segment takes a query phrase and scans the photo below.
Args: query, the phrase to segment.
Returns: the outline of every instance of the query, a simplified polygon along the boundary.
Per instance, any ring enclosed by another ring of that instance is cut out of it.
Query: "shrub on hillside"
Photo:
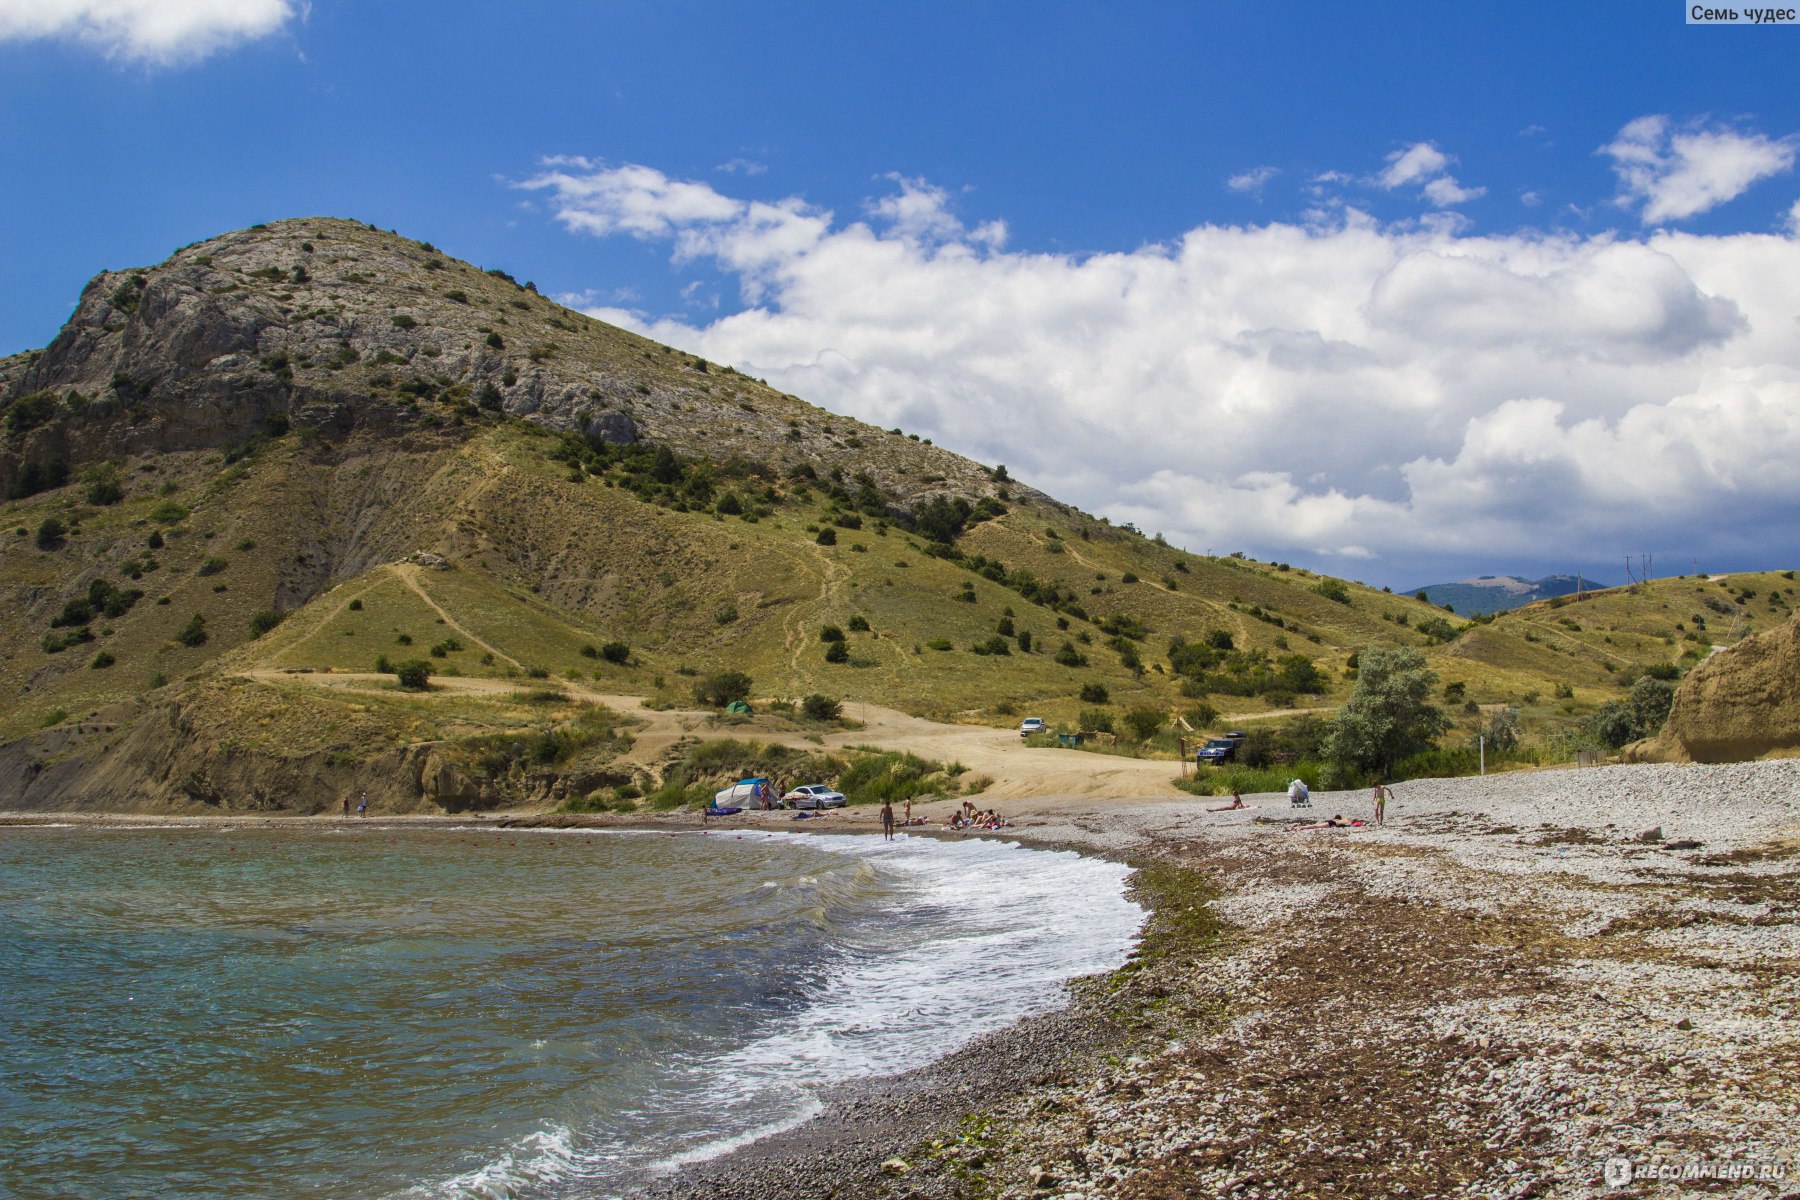
[[[272,609],[259,610],[251,616],[249,623],[250,633],[253,638],[260,637],[275,628],[284,619],[284,615]]]
[[[841,719],[842,707],[839,701],[818,693],[814,693],[805,697],[801,705],[802,710],[808,718],[821,721],[835,721]]]
[[[749,675],[739,671],[723,671],[707,676],[696,682],[693,688],[693,698],[697,702],[721,709],[734,701],[748,700],[753,681]]]
[[[177,641],[186,646],[197,647],[205,643],[208,639],[205,616],[196,612],[191,619],[175,636]]]
[[[1110,695],[1108,689],[1103,685],[1091,682],[1082,685],[1079,692],[1079,698],[1083,703],[1092,704],[1106,704],[1110,702]]]
[[[35,543],[39,549],[48,551],[58,549],[63,543],[68,529],[61,520],[55,517],[46,517],[40,524],[36,532]]]
[[[623,665],[627,663],[630,657],[630,649],[628,644],[621,641],[612,641],[604,644],[600,649],[600,655],[605,661],[618,665]]]
[[[1139,741],[1147,740],[1163,727],[1167,715],[1159,709],[1147,707],[1134,707],[1126,712],[1123,717],[1124,724]]]
[[[431,666],[426,661],[415,659],[395,664],[392,668],[401,689],[409,691],[423,691],[427,689],[433,672]]]
[[[847,644],[841,640],[828,643],[824,658],[826,662],[835,664],[848,662],[850,657]]]

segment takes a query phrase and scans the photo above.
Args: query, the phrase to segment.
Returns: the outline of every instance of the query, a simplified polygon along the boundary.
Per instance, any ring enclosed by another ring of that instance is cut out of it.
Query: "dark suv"
[[[1195,760],[1197,764],[1221,765],[1234,760],[1236,752],[1246,736],[1244,732],[1234,731],[1222,737],[1209,739],[1206,744],[1195,752]]]

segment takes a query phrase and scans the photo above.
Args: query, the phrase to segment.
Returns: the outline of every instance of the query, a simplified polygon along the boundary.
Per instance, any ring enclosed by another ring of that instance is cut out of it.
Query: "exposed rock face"
[[[498,271],[483,271],[419,243],[351,221],[307,217],[231,233],[179,250],[159,266],[97,274],[59,336],[45,350],[0,360],[0,407],[32,394],[53,398],[52,411],[29,426],[0,432],[0,494],[13,488],[26,464],[81,464],[148,452],[238,447],[272,427],[309,427],[328,437],[434,429],[447,436],[484,411],[500,411],[617,445],[649,440],[716,461],[736,457],[774,471],[802,464],[867,476],[905,510],[933,495],[992,496],[1001,485],[978,464],[934,446],[823,412],[763,383],[562,308]],[[1015,495],[1040,495],[1014,482]]]
[[[1762,757],[1800,755],[1800,616],[1781,627],[1746,639],[1695,667],[1681,683],[1657,747],[1668,756],[1702,762],[1738,761]]]

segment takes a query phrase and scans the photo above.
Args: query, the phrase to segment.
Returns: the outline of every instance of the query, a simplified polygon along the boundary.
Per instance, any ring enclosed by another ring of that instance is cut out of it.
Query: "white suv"
[[[1025,739],[1035,733],[1048,733],[1048,727],[1045,721],[1039,717],[1029,717],[1022,721],[1019,730],[1021,737]]]

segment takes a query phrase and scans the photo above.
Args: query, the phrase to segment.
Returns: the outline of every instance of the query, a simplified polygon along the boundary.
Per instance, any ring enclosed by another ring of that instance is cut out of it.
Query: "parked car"
[[[1218,765],[1235,760],[1236,753],[1246,736],[1244,732],[1231,732],[1219,738],[1213,738],[1195,752],[1196,764]]]
[[[1039,717],[1028,717],[1022,721],[1019,727],[1019,731],[1022,738],[1027,738],[1033,734],[1050,732],[1045,720]]]
[[[822,785],[801,785],[781,796],[781,801],[785,806],[797,809],[821,809],[843,807],[847,802],[845,795]]]

